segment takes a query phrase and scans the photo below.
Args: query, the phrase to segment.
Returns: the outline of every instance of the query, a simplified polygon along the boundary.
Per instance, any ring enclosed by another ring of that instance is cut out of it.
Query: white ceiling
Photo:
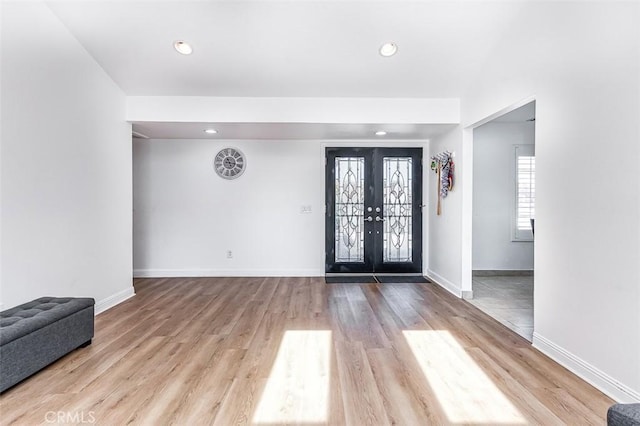
[[[533,121],[535,118],[535,100],[529,103],[497,118],[491,121],[495,122],[510,123],[515,123]]]
[[[127,95],[162,96],[295,97],[378,97],[403,98],[414,97],[437,98],[460,97],[474,72],[522,6],[522,2],[449,1],[348,1],[241,1],[202,0],[198,1],[69,1],[55,0],[47,2],[54,13]],[[398,53],[389,59],[378,55],[379,45],[392,40],[398,45]],[[185,40],[192,44],[194,51],[190,56],[179,55],[173,48],[174,40]],[[332,134],[331,125],[325,132]],[[309,136],[318,130],[310,129]]]
[[[277,140],[406,140],[428,140],[440,135],[456,126],[451,124],[388,124],[383,126],[376,124],[344,124],[322,123],[192,123],[144,122],[146,123],[134,123],[133,130],[140,135],[153,139],[239,139],[254,140],[258,139]],[[217,134],[209,135],[203,131],[208,128],[216,128]],[[387,132],[386,136],[376,136],[375,132],[382,128]]]

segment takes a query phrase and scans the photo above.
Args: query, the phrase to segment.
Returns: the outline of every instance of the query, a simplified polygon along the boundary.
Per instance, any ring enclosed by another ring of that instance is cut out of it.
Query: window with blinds
[[[533,239],[530,219],[535,218],[535,154],[533,145],[514,145],[515,157],[515,200],[513,231],[513,240],[523,241],[529,241]]]

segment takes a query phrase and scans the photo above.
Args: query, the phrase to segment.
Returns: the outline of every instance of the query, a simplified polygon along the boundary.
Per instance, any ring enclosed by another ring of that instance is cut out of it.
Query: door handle
[[[365,217],[364,221],[373,222],[373,220],[372,216],[370,216],[366,218]]]
[[[376,220],[375,218],[376,222],[379,222],[387,220],[384,218],[382,218],[378,216],[376,216]]]

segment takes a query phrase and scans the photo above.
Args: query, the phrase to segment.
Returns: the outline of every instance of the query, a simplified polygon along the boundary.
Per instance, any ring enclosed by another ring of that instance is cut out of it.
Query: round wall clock
[[[234,179],[239,177],[245,171],[246,165],[246,160],[244,155],[239,150],[232,148],[224,148],[218,152],[213,161],[213,165],[214,169],[219,176],[225,179]]]

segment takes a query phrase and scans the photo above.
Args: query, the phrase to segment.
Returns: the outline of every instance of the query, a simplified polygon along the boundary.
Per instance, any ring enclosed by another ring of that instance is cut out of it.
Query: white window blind
[[[515,145],[515,199],[513,240],[531,240],[533,236],[530,219],[535,218],[535,157],[533,145]]]

